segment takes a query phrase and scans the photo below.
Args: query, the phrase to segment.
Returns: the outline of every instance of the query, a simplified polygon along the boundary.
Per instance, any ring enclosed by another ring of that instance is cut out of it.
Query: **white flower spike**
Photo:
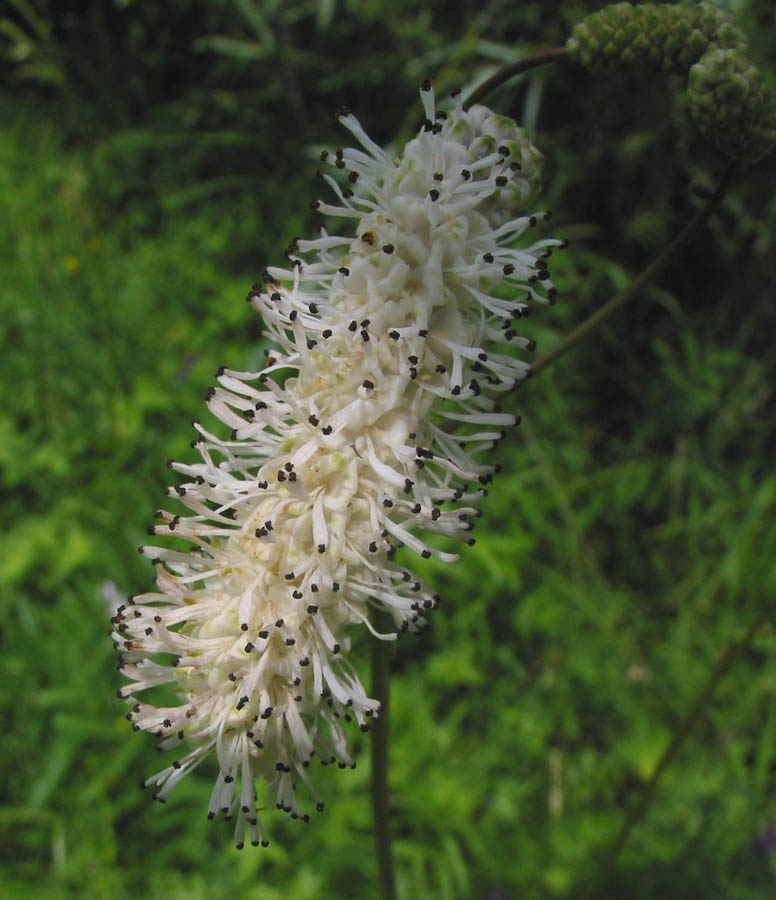
[[[118,693],[131,704],[133,728],[155,733],[162,749],[184,746],[184,755],[146,781],[163,802],[180,780],[214,751],[220,766],[207,815],[236,816],[236,842],[267,843],[256,807],[255,780],[263,779],[278,808],[307,821],[294,789],[302,781],[320,809],[324,807],[306,772],[312,759],[354,767],[342,723],[353,719],[366,731],[378,708],[347,661],[349,626],[362,623],[380,640],[419,629],[439,598],[413,573],[393,560],[398,547],[454,561],[422,538],[425,531],[472,542],[472,520],[495,467],[476,462],[517,420],[493,399],[517,386],[530,372],[526,361],[490,348],[508,343],[530,351],[534,343],[514,334],[514,321],[555,296],[545,260],[562,241],[547,238],[517,250],[513,245],[543,214],[514,216],[534,196],[542,157],[515,123],[480,106],[464,112],[459,99],[450,115],[437,111],[429,83],[420,91],[427,120],[400,158],[393,159],[371,141],[348,110],[338,117],[363,147],[322,155],[344,178],[321,173],[340,202],[314,204],[324,213],[354,219],[355,237],[328,235],[291,244],[288,268],[270,268],[248,296],[277,347],[261,373],[222,369],[207,398],[210,411],[233,430],[227,441],[195,422],[201,463],[167,463],[186,480],[167,492],[189,508],[186,516],[159,510],[153,532],[191,541],[190,553],[149,546],[140,550],[155,562],[157,591],[133,597],[115,609],[113,638],[121,654],[120,671],[132,681]],[[398,633],[377,635],[369,619],[370,606],[388,612]],[[135,695],[165,685],[172,705],[152,706]]]

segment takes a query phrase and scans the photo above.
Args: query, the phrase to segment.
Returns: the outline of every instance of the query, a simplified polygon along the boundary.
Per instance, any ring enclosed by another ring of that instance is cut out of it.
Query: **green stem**
[[[592,333],[615,312],[640,293],[643,287],[658,274],[683,248],[721,202],[737,164],[733,162],[727,166],[716,189],[707,202],[686,225],[683,229],[659,255],[621,291],[591,315],[554,347],[531,365],[531,374],[535,375],[554,362]]]
[[[468,110],[471,106],[480,101],[492,91],[513,77],[533,68],[565,57],[566,53],[565,47],[559,47],[536,54],[522,59],[503,67],[497,71],[481,85],[476,88],[463,104],[464,110]]]
[[[372,722],[371,739],[371,790],[374,828],[379,875],[380,900],[396,900],[396,891],[389,810],[388,764],[390,674],[392,655],[392,644],[378,639],[372,639],[372,697],[380,702],[379,716]],[[394,624],[389,621],[381,628],[384,613],[374,616],[376,631],[391,630]]]
[[[644,816],[654,796],[660,778],[678,754],[701,712],[713,695],[718,685],[733,665],[751,646],[753,640],[759,630],[776,612],[776,604],[767,604],[761,611],[742,639],[737,642],[727,644],[720,653],[717,663],[706,682],[689,707],[642,792],[641,796],[626,818],[604,858],[587,890],[582,896],[582,900],[592,900],[606,895],[602,890],[634,828]]]
[[[769,605],[761,613],[740,642],[725,646],[708,680],[691,705],[673,736],[645,787],[639,800],[628,815],[582,900],[593,900],[601,895],[601,889],[614,867],[634,828],[642,820],[650,805],[660,778],[679,752],[695,722],[719,683],[735,661],[747,650],[759,628],[775,610]],[[542,371],[599,328],[602,323],[634,297],[681,251],[721,202],[737,165],[731,162],[726,168],[714,193],[669,245],[621,291],[591,315],[547,353],[540,357],[531,367],[532,375]]]

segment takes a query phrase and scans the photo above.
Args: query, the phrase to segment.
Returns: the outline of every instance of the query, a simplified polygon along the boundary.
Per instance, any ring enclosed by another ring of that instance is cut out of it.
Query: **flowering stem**
[[[742,639],[725,645],[718,658],[717,663],[704,685],[693,701],[676,730],[647,783],[638,802],[632,808],[602,861],[582,900],[605,896],[602,890],[634,828],[644,816],[654,796],[660,778],[679,752],[701,712],[713,695],[719,683],[735,663],[750,647],[759,630],[776,611],[776,604],[771,603],[764,606]]]
[[[566,47],[558,47],[519,60],[501,68],[472,92],[463,105],[464,110],[468,110],[473,105],[481,100],[493,90],[513,77],[533,68],[558,60],[566,55]]]
[[[716,189],[703,208],[698,211],[671,243],[622,290],[591,315],[547,353],[538,358],[531,368],[532,374],[536,374],[554,362],[592,333],[617,310],[639,294],[643,287],[658,274],[685,246],[696,232],[706,221],[721,202],[737,164],[733,162],[728,165],[723,174]]]
[[[388,759],[390,672],[392,653],[392,644],[375,638],[372,643],[372,697],[380,702],[379,716],[372,722],[371,787],[374,829],[379,875],[380,894],[381,900],[395,900],[396,892],[389,810],[388,775]],[[390,623],[381,620],[389,618],[382,613],[374,616],[377,630],[383,630],[379,625],[385,625],[390,630]]]

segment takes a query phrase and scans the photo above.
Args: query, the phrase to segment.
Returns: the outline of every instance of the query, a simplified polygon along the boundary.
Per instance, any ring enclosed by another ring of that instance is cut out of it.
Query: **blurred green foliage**
[[[330,113],[346,102],[378,141],[406,135],[418,122],[417,82],[430,75],[439,89],[472,86],[505,60],[563,42],[575,20],[604,4],[574,0],[411,3],[407,0],[91,0],[12,0],[0,24],[0,174],[1,216],[0,613],[0,767],[0,894],[13,900],[163,898],[167,900],[373,898],[377,894],[368,797],[368,752],[360,733],[357,771],[319,773],[328,809],[307,826],[270,815],[271,847],[239,855],[225,830],[204,818],[210,771],[188,777],[164,809],[153,807],[136,783],[158,767],[152,739],[132,734],[124,715],[101,592],[108,578],[129,593],[150,583],[150,568],[135,552],[165,483],[165,458],[189,458],[190,426],[217,366],[256,367],[262,350],[255,318],[241,298],[264,264],[277,259],[290,238],[318,227],[309,207],[317,152],[344,140]],[[720,212],[654,286],[587,343],[525,387],[512,403],[525,421],[499,452],[505,471],[487,501],[477,543],[456,567],[428,564],[444,600],[429,634],[399,643],[394,666],[391,771],[400,897],[493,900],[577,897],[725,643],[741,634],[776,590],[776,474],[773,470],[776,307],[772,159],[742,171]],[[596,79],[561,64],[500,90],[491,105],[529,123],[548,159],[546,204],[555,210],[554,229],[574,245],[552,268],[562,302],[527,322],[541,349],[547,349],[620,287],[678,230],[697,205],[689,181],[715,179],[722,165],[687,120],[680,82]],[[605,897],[760,900],[776,891],[776,638],[769,626],[719,688],[606,887]],[[729,2],[752,37],[754,58],[773,60],[776,14],[769,0]],[[369,655],[362,637],[353,654],[364,675]]]

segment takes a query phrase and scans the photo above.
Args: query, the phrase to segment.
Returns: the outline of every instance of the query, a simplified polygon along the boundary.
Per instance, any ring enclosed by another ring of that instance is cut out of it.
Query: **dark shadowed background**
[[[204,414],[203,396],[220,364],[248,370],[262,358],[257,318],[242,298],[265,264],[277,263],[290,239],[320,227],[309,202],[322,190],[314,175],[320,150],[349,140],[331,114],[346,103],[378,142],[406,139],[419,120],[418,83],[429,76],[440,94],[474,85],[505,61],[564,42],[576,20],[604,4],[581,0],[417,2],[406,0],[9,0],[0,16],[0,336],[0,711],[0,894],[12,900],[60,900],[65,897],[166,900],[370,900],[376,896],[365,737],[356,730],[357,770],[318,773],[327,808],[307,826],[269,812],[270,848],[236,852],[229,826],[205,820],[212,769],[187,777],[164,808],[137,789],[140,779],[162,767],[151,736],[134,734],[125,719],[102,593],[107,581],[128,594],[148,588],[153,570],[136,552],[169,476],[166,458],[192,459],[190,419]],[[510,398],[524,422],[497,451],[505,471],[486,501],[477,543],[456,566],[427,565],[444,600],[428,634],[398,644],[393,687],[391,778],[399,885],[402,900],[525,900],[578,897],[725,643],[739,636],[775,592],[776,205],[772,157],[741,172],[718,214],[655,284],[599,333]],[[572,241],[552,270],[561,300],[525,322],[541,353],[610,297],[676,233],[700,203],[688,187],[695,178],[713,183],[725,162],[703,143],[687,113],[682,79],[590,76],[566,63],[533,72],[490,97],[491,106],[526,123],[546,157],[545,207],[554,210],[553,232]],[[601,897],[759,900],[776,894],[776,639],[768,626],[720,686],[661,785]],[[771,85],[775,76],[776,14],[772,0],[730,0]],[[352,658],[368,679],[368,646],[358,635]]]

